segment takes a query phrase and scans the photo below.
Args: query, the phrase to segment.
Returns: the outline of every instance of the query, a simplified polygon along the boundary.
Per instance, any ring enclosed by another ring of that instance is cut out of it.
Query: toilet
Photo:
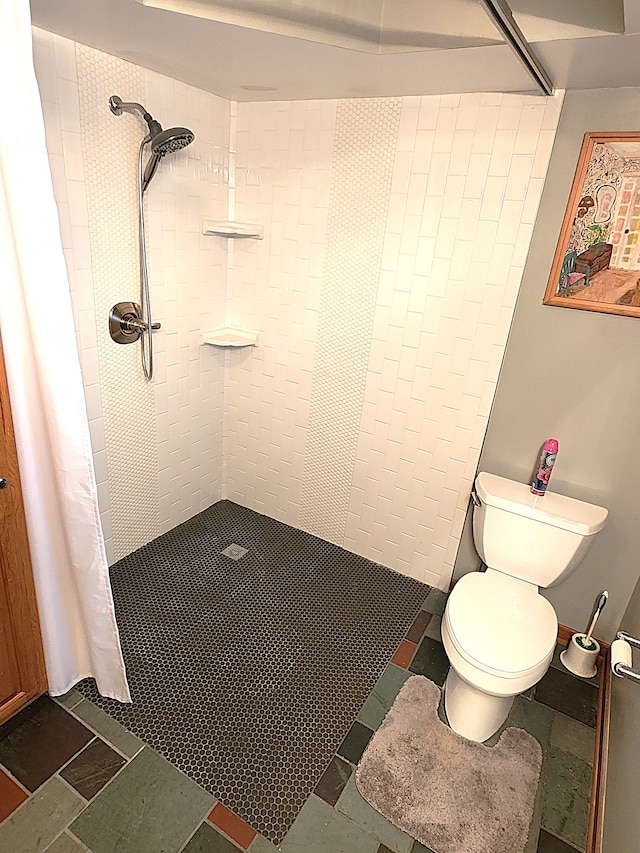
[[[474,490],[473,534],[476,548],[487,569],[463,575],[449,595],[442,621],[442,640],[451,665],[444,687],[445,711],[450,727],[466,738],[482,742],[491,737],[506,719],[516,696],[536,684],[545,674],[552,660],[557,638],[558,622],[553,606],[539,593],[539,589],[559,584],[573,573],[588,551],[594,536],[604,526],[608,513],[606,509],[548,491],[543,497],[532,496],[529,486],[482,471],[476,478]]]

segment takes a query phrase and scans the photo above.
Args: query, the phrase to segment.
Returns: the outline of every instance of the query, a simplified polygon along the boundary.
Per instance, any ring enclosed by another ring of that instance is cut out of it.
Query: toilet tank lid
[[[483,503],[584,536],[593,535],[603,528],[608,515],[608,509],[565,496],[547,491],[544,496],[537,497],[532,494],[528,484],[519,483],[487,472],[479,472],[475,482],[476,493]]]

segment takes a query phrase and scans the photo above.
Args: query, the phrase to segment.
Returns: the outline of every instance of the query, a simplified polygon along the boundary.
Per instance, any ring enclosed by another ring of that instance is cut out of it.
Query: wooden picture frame
[[[604,132],[585,134],[543,302],[548,305],[640,317],[640,132]]]

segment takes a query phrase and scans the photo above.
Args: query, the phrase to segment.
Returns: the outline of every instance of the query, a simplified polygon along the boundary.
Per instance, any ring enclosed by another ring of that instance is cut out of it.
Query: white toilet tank
[[[607,509],[547,491],[545,495],[537,498],[531,494],[529,485],[516,482],[482,471],[476,478],[475,492],[479,500],[474,507],[473,528],[475,546],[484,563],[489,567],[544,588],[552,586],[566,579],[582,561],[593,540],[593,536],[604,527],[608,513]]]

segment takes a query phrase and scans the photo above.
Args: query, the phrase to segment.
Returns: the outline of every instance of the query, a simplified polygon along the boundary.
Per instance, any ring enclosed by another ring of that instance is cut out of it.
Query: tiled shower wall
[[[223,494],[222,426],[224,385],[224,354],[200,345],[201,330],[224,323],[227,275],[225,242],[201,236],[201,217],[227,218],[230,117],[230,102],[49,33],[34,29],[34,57],[44,110],[47,141],[70,279],[91,433],[102,521],[109,562],[116,560],[218,500]],[[190,126],[197,139],[190,147],[162,163],[146,195],[151,296],[154,318],[163,324],[154,337],[156,355],[154,383],[146,384],[139,363],[139,346],[117,346],[108,336],[108,312],[112,305],[123,300],[139,301],[137,259],[137,161],[139,144],[147,131],[142,118],[125,114],[116,118],[108,109],[109,95],[143,103],[164,126]]]
[[[561,99],[500,95],[236,104],[56,36],[34,29],[36,67],[43,100],[48,144],[71,282],[105,536],[110,563],[224,496],[422,580],[446,588],[450,577],[556,127]],[[141,377],[138,346],[119,347],[107,337],[107,310],[117,301],[137,298],[135,194],[137,151],[146,126],[134,115],[113,116],[106,105],[111,94],[142,102],[165,126],[186,125],[195,130],[196,142],[162,164],[147,194],[153,314],[164,325],[156,336],[156,378],[150,387]],[[222,351],[200,346],[200,331],[226,322],[260,332],[260,347]],[[228,217],[264,224],[264,241],[202,237],[200,219]]]
[[[236,218],[265,224],[264,242],[244,242],[235,248],[230,308],[234,322],[260,332],[262,347],[230,354],[225,429],[228,497],[421,580],[446,588],[449,582],[557,124],[562,99],[493,94],[401,98],[365,101],[240,104],[238,108]]]

